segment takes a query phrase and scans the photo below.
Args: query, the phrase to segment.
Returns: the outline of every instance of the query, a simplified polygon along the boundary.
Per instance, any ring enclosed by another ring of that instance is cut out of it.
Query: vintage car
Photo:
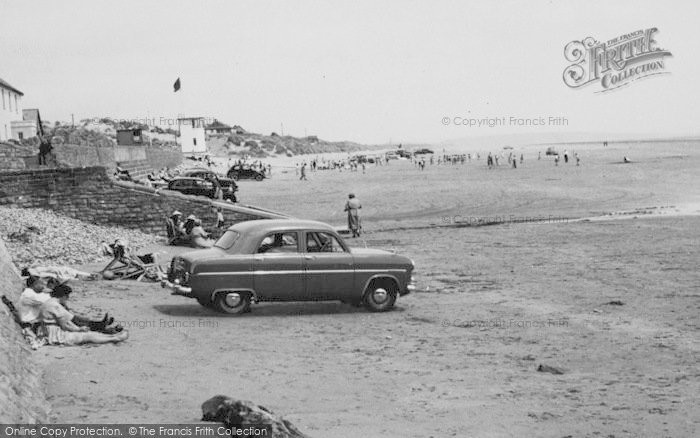
[[[201,196],[205,196],[212,199],[216,198],[217,191],[213,182],[204,178],[190,177],[179,177],[179,176],[170,180],[168,184],[168,190],[178,191],[184,194]],[[232,191],[223,188],[222,193],[224,199],[229,199],[233,202],[238,202],[235,194],[236,189]]]
[[[231,226],[215,244],[213,248],[188,252],[173,258],[166,278],[160,286],[169,288],[173,294],[194,298],[203,306],[213,308],[223,313],[238,314],[249,311],[251,302],[282,301],[322,301],[337,300],[354,305],[363,305],[372,311],[386,311],[392,308],[398,296],[405,295],[414,290],[413,272],[414,264],[409,258],[386,251],[363,248],[350,248],[331,226],[320,222],[294,219],[264,219],[242,222]]]
[[[225,199],[231,198],[235,203],[235,198],[234,193],[238,191],[238,187],[235,181],[229,178],[223,177],[208,169],[194,168],[184,170],[179,173],[179,176],[184,177],[194,177],[203,179],[209,181],[217,181],[222,188]]]
[[[227,177],[232,179],[236,181],[243,179],[253,179],[257,181],[262,181],[266,176],[264,171],[259,171],[254,169],[249,166],[236,164],[237,165],[232,166],[227,173]]]

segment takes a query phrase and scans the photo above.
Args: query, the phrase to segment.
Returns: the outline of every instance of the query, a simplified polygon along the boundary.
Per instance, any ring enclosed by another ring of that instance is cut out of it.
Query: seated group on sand
[[[183,222],[182,217],[182,213],[176,210],[171,215],[166,221],[166,227],[168,238],[168,245],[174,245],[191,246],[195,248],[211,248],[215,242],[210,238],[210,234],[206,232],[202,226],[202,221],[193,215],[189,215]]]
[[[5,304],[13,310],[25,336],[35,349],[43,345],[75,345],[91,343],[95,344],[114,343],[122,342],[128,338],[128,333],[119,325],[113,325],[115,319],[106,314],[101,318],[92,318],[72,313],[68,307],[67,302],[72,290],[67,284],[67,279],[52,275],[42,270],[24,269],[22,274],[26,276],[26,287],[20,295],[17,309],[4,298]],[[85,278],[84,273],[76,273],[71,278]]]

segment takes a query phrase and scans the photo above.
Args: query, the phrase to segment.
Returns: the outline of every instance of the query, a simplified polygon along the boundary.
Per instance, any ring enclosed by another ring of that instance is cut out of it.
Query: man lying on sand
[[[24,277],[34,276],[47,279],[51,278],[58,283],[63,283],[71,279],[88,280],[94,280],[98,278],[97,274],[77,270],[73,268],[65,266],[36,266],[29,268],[26,267],[22,269],[21,274]],[[52,287],[49,281],[48,287]]]

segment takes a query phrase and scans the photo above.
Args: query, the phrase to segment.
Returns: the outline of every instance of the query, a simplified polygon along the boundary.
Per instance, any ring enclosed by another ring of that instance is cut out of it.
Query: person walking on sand
[[[307,180],[306,175],[306,162],[302,163],[300,170],[300,180]]]
[[[352,233],[352,237],[359,237],[361,228],[360,224],[359,211],[362,208],[360,202],[356,199],[354,194],[350,193],[346,202],[344,210],[348,216],[348,228]]]

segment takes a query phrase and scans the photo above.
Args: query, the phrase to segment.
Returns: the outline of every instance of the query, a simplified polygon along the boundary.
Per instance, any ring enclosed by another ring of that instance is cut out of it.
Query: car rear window
[[[219,239],[214,246],[222,249],[227,250],[233,246],[240,236],[240,233],[231,230],[227,230]]]

